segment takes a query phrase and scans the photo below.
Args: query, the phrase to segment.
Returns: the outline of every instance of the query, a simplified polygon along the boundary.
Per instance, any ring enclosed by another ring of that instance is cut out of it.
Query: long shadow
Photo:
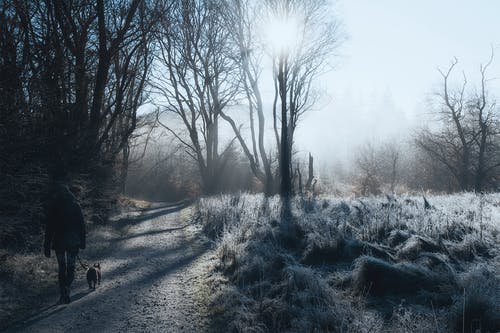
[[[54,315],[66,309],[68,305],[55,303],[49,306],[44,307],[38,312],[34,314],[28,319],[22,319],[14,323],[10,326],[5,329],[5,332],[21,332],[25,328],[45,319]],[[90,293],[90,291],[85,292],[80,292],[76,294],[71,296],[71,301],[74,302],[84,297]]]
[[[130,235],[117,238],[110,239],[109,242],[117,242],[126,240],[139,237],[152,235],[156,235],[164,233],[171,232],[184,229],[190,225],[184,225],[186,226],[172,228],[168,228],[156,230]]]
[[[163,278],[174,272],[187,266],[211,248],[208,244],[204,244],[190,253],[184,253],[183,249],[190,246],[193,242],[187,242],[177,247],[166,249],[161,249],[148,253],[153,257],[170,255],[177,255],[177,259],[160,266],[153,262],[145,265],[144,259],[141,254],[143,252],[139,249],[133,249],[135,253],[129,255],[135,258],[134,265],[123,267],[118,267],[115,271],[104,273],[103,279],[103,283],[114,280],[119,275],[126,274],[128,271],[141,269],[145,266],[149,268],[149,271],[125,282],[118,287],[111,288],[104,291],[98,291],[94,298],[89,299],[83,298],[90,292],[81,292],[71,297],[73,302],[80,298],[83,303],[81,306],[85,307],[85,303],[92,302],[92,304],[98,304],[118,294],[120,297],[124,297],[123,290],[133,290],[139,293],[143,290],[148,290],[150,286],[154,285]],[[7,332],[20,332],[29,327],[33,328],[37,323],[66,309],[66,305],[53,309],[46,309],[40,314],[19,323],[15,326],[7,329]],[[131,308],[136,305],[132,302],[126,302],[126,296],[122,299],[127,308],[118,314],[126,319]]]
[[[157,267],[148,273],[136,280],[131,282],[130,284],[136,284],[140,286],[150,285],[159,280],[163,277],[183,267],[187,266],[191,263],[197,258],[205,253],[210,247],[209,245],[205,245],[196,250],[189,254],[178,256],[177,260],[174,260],[169,264],[162,267]],[[176,252],[177,253],[181,252],[182,248],[183,247],[179,247]],[[159,251],[160,253],[163,251]]]
[[[172,206],[183,205],[190,205],[190,204],[195,201],[191,199],[185,199],[187,200],[183,200],[173,203],[160,203],[157,205],[156,205],[153,203],[150,207],[139,209],[139,211],[143,212],[160,209],[174,207]]]
[[[81,299],[86,296],[92,292],[92,290],[88,290],[86,291],[80,292],[76,294],[72,295],[71,296],[71,301],[73,301],[73,302],[78,300]]]
[[[127,265],[119,266],[108,272],[104,267],[103,278],[104,284],[132,271],[140,271],[141,273],[115,287],[98,291],[93,297],[86,298],[91,292],[81,292],[72,296],[72,301],[80,301],[78,306],[85,307],[87,303],[98,304],[111,297],[123,299],[125,305],[124,312],[115,314],[125,318],[135,304],[127,301],[127,296],[124,290],[145,290],[170,274],[187,266],[211,248],[210,244],[201,240],[197,236],[181,241],[174,246],[156,247],[152,245],[128,247],[126,240],[137,237],[160,234],[182,229],[189,225],[150,231],[139,234],[112,239],[114,249],[108,256],[109,260],[125,258],[130,259]],[[19,332],[28,327],[32,328],[43,320],[57,314],[67,306],[56,307],[52,306],[43,310],[39,314],[6,329],[7,332]],[[179,205],[171,206],[158,212],[143,215],[136,218],[128,218],[119,222],[123,228],[129,224],[136,224],[149,219],[178,211],[190,204],[185,202]],[[164,262],[155,260],[157,258],[164,258]],[[147,259],[143,256],[147,252]]]
[[[191,247],[195,241],[194,239],[184,241],[173,247],[169,244],[165,244],[165,246],[152,251],[151,246],[146,243],[130,246],[126,241],[131,239],[138,238],[142,236],[154,236],[181,230],[191,225],[189,224],[179,227],[152,230],[136,234],[129,234],[122,237],[113,238],[104,240],[114,249],[111,253],[107,251],[101,254],[101,258],[99,259],[99,255],[88,258],[84,258],[84,262],[87,261],[102,261],[103,254],[107,260],[112,260],[135,259],[128,262],[127,267],[116,267],[117,272],[110,271],[103,267],[103,274],[112,278],[116,275],[120,275],[125,273],[130,270],[141,269],[148,258],[144,258],[144,253],[153,253],[151,257],[155,257],[169,255]]]
[[[161,216],[170,214],[182,210],[190,204],[187,202],[185,202],[174,206],[170,206],[167,208],[153,213],[145,214],[141,214],[140,216],[130,217],[125,217],[119,220],[115,224],[116,229],[122,229],[130,225],[134,225],[150,219],[156,218]]]
[[[170,246],[167,243],[165,247],[159,247],[153,250],[150,245],[144,244],[131,247],[125,241],[129,239],[137,238],[143,236],[152,236],[183,229],[190,225],[185,225],[181,227],[169,228],[158,230],[153,230],[138,234],[127,235],[123,237],[111,239],[109,243],[113,243],[114,251],[108,255],[107,260],[118,260],[129,259],[128,263],[123,266],[118,266],[111,270],[107,270],[103,266],[103,282],[111,280],[135,270],[143,270],[146,268],[149,272],[145,273],[142,278],[130,281],[122,286],[129,284],[145,285],[152,280],[156,280],[170,273],[187,265],[211,248],[211,243],[202,241],[196,237],[179,242],[176,246]],[[156,265],[154,258],[163,258],[166,257],[176,257],[177,260],[172,260],[172,262],[162,267]],[[162,215],[182,209],[184,206],[180,207],[176,206],[171,209],[161,211]],[[193,254],[186,253],[186,249],[191,249]],[[148,253],[148,257],[144,257],[144,253]]]
[[[188,241],[173,247],[165,243],[165,247],[152,250],[150,246],[146,244],[139,244],[132,247],[119,245],[115,246],[116,251],[106,257],[110,261],[127,259],[128,260],[127,270],[132,270],[143,267],[144,263],[152,259],[162,256],[174,254],[182,250],[190,247],[193,243]],[[108,277],[111,272],[103,266],[103,271]],[[148,253],[148,257],[145,257],[145,253]]]
[[[112,270],[108,270],[103,266],[103,279],[110,280],[127,273],[131,271],[148,269],[152,267],[159,269],[160,267],[155,266],[155,258],[162,258],[170,256],[176,256],[179,263],[186,255],[185,250],[190,248],[197,243],[195,239],[179,243],[177,246],[160,248],[152,251],[149,246],[143,246],[139,245],[134,247],[124,248],[122,246],[118,247],[112,255],[108,256],[108,260],[120,260],[127,259],[130,261],[124,266],[118,266]],[[210,243],[203,243],[201,248],[204,252],[210,248]],[[148,257],[144,257],[144,253],[148,253]],[[199,249],[196,253],[202,254]]]
[[[6,328],[4,332],[21,332],[24,328],[32,325],[36,323],[60,312],[64,310],[68,306],[54,304],[47,307],[43,308],[37,313],[33,315],[28,319],[21,320],[12,324],[12,325]]]

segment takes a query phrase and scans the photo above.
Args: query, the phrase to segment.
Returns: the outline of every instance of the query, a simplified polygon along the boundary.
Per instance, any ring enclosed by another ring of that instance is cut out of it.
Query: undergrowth
[[[296,197],[290,201],[290,213],[283,212],[280,198],[245,194],[199,199],[197,219],[203,224],[205,232],[217,243],[217,260],[214,268],[212,308],[215,322],[224,324],[229,332],[388,332],[495,332],[500,331],[500,255],[500,194],[479,195],[467,194],[429,197],[431,207],[424,208],[423,197],[377,197],[353,199],[326,197]]]

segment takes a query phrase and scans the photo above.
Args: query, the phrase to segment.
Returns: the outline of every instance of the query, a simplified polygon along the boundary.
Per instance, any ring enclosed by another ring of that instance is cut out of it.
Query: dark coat
[[[81,208],[76,199],[66,186],[62,185],[56,185],[47,201],[46,212],[46,226],[44,246],[46,250],[51,248],[57,251],[74,250],[85,248],[85,226]]]

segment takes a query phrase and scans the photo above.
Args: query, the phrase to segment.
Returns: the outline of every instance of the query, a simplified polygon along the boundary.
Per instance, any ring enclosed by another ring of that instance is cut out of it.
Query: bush
[[[450,313],[451,321],[454,325],[455,331],[476,332],[477,329],[481,332],[498,332],[500,329],[500,280],[498,274],[484,267],[479,267],[474,271],[464,274],[460,282],[462,293],[456,297]]]
[[[406,263],[392,264],[380,259],[367,256],[363,256],[356,260],[353,272],[353,287],[356,292],[361,293],[367,292],[374,295],[381,296],[392,294],[414,294],[420,290],[437,291],[444,285],[453,283],[452,276],[447,276],[439,275],[423,267],[414,264]]]

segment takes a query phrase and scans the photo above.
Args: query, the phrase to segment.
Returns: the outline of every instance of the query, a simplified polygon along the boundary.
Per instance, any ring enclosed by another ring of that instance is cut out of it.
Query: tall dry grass
[[[375,332],[389,331],[412,332],[450,332],[480,328],[483,332],[500,330],[499,291],[500,245],[500,194],[477,195],[472,193],[428,197],[431,208],[425,208],[423,198],[418,196],[351,198],[325,197],[296,197],[291,200],[287,223],[297,227],[292,239],[283,237],[282,205],[279,197],[266,198],[261,195],[240,194],[199,199],[197,217],[206,232],[216,243],[217,259],[214,266],[213,299],[216,321],[224,323],[230,332]]]

